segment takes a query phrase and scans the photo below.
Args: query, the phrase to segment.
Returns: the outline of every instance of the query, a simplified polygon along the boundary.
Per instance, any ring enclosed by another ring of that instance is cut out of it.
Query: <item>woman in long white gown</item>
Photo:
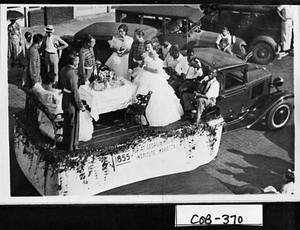
[[[143,68],[137,71],[133,83],[138,84],[137,94],[146,94],[150,91],[153,91],[148,105],[146,109],[146,116],[150,126],[165,126],[169,124],[179,120],[183,114],[183,110],[179,100],[175,94],[174,89],[167,83],[168,76],[163,69],[163,61],[159,59],[158,55],[153,48],[153,45],[151,41],[146,41],[145,44],[146,51],[143,55],[143,59],[144,63]]]
[[[112,54],[105,64],[106,65],[113,71],[115,72],[117,76],[121,76],[130,81],[130,74],[128,68],[128,59],[131,46],[133,42],[133,38],[127,35],[128,30],[128,26],[125,24],[123,24],[118,27],[119,35],[113,36],[112,40],[108,41],[113,52]]]
[[[60,90],[52,88],[55,78],[52,74],[48,74],[45,82],[43,85],[40,83],[36,83],[33,87],[33,92],[37,95],[39,100],[43,105],[47,107],[48,111],[52,114],[56,114],[63,113],[62,106],[62,94]],[[84,112],[80,111],[79,141],[87,141],[91,139],[93,131],[93,126],[92,119],[88,111]],[[51,122],[48,118],[42,111],[38,110],[37,112],[38,116],[39,128],[42,133],[54,140],[54,130],[53,126]],[[62,134],[62,129],[60,129],[56,134]],[[62,142],[62,135],[57,141]],[[60,117],[57,118],[60,119]]]

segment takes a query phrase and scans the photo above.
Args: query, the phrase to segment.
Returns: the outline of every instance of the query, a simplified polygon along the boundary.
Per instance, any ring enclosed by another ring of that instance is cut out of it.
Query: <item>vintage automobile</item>
[[[96,40],[96,44],[94,47],[95,58],[103,63],[105,63],[112,53],[108,41],[113,38],[111,37],[118,34],[118,27],[123,23],[107,22],[98,22],[92,24],[77,32],[74,36],[74,40],[81,40],[88,34],[92,35]],[[145,25],[136,24],[132,23],[133,24],[128,24],[128,35],[133,36],[135,28],[140,28],[144,30],[145,34],[145,39],[150,40],[155,39],[158,33],[157,29],[151,26]]]
[[[218,32],[225,26],[229,29],[231,33],[243,39],[247,42],[247,51],[248,53],[252,52],[252,61],[259,64],[268,64],[275,58],[280,40],[281,30],[281,19],[276,11],[276,5],[251,5],[211,4],[205,4],[200,6],[205,14],[202,18],[202,28],[206,30]]]
[[[294,94],[290,92],[278,89],[283,83],[282,77],[277,77],[272,81],[271,73],[267,71],[264,67],[260,67],[252,63],[248,63],[216,49],[208,48],[195,48],[196,56],[201,60],[204,70],[208,71],[213,68],[218,70],[218,79],[221,85],[218,105],[221,114],[226,122],[225,131],[229,131],[239,128],[249,128],[256,123],[265,117],[265,122],[268,129],[273,130],[279,129],[285,126],[291,118],[293,110],[293,102]]]
[[[153,6],[147,7],[134,5],[136,6],[123,6],[117,7],[115,12],[116,22],[131,23],[136,23],[150,25],[158,29],[160,33],[164,34],[169,42],[172,44],[178,44],[183,51],[189,47],[216,47],[216,41],[219,33],[202,30],[201,23],[201,19],[204,15],[199,7],[194,7],[181,5],[167,5]],[[237,37],[233,47],[233,51],[238,57],[243,58],[247,56],[245,51],[246,43],[243,39]]]

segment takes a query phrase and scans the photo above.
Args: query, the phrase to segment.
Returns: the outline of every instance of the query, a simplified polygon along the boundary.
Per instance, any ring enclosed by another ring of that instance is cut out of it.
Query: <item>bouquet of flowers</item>
[[[125,83],[122,79],[117,76],[115,72],[111,71],[110,71],[108,67],[100,63],[96,63],[97,70],[95,71],[94,76],[94,80],[91,84],[90,82],[90,88],[96,91],[102,91],[106,89],[111,88],[119,87],[123,85],[125,85]]]
[[[126,49],[124,47],[120,47],[118,51],[117,52],[118,56],[121,57],[122,57]]]

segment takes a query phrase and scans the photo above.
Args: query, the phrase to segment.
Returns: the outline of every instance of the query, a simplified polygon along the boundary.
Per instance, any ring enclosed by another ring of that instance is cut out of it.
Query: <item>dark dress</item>
[[[135,40],[132,44],[131,47],[128,59],[128,68],[133,70],[134,68],[138,67],[138,63],[133,60],[134,59],[138,61],[141,61],[143,59],[142,56],[145,51],[146,51],[145,49],[144,42],[139,42]]]
[[[83,105],[80,99],[78,91],[78,77],[75,73],[74,68],[70,66],[66,66],[62,68],[60,73],[61,81],[61,88],[63,89],[62,108],[64,112],[63,140],[63,146],[65,150],[69,151],[73,151],[77,149],[79,137],[79,111],[83,109]]]

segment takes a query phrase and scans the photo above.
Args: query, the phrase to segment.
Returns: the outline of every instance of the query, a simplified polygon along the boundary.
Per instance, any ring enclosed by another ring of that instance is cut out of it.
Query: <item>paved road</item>
[[[217,158],[208,164],[201,167],[193,172],[192,178],[197,178],[197,172],[200,178],[210,177],[230,190],[232,190],[237,186],[243,185],[248,183],[262,187],[272,185],[279,189],[282,182],[282,174],[289,168],[294,168],[294,120],[293,117],[286,128],[275,132],[265,131],[264,124],[258,125],[249,130],[244,129],[222,135],[220,149]],[[9,115],[24,108],[24,93],[17,88],[20,84],[21,69],[8,69],[9,107]],[[281,76],[286,80],[283,88],[294,92],[293,73],[293,57],[289,56],[280,60],[276,60],[265,67],[275,76]],[[113,21],[113,14],[104,14],[97,17],[83,20],[73,20],[67,23],[60,25],[55,25],[56,30],[55,33],[59,35],[74,35],[75,32],[88,25],[94,22],[101,21]],[[12,186],[11,191],[12,195],[31,195],[36,196],[36,192],[18,169],[14,168],[11,172],[11,176]],[[188,194],[201,194],[201,180],[185,180],[188,174],[180,174],[168,178],[167,182],[171,184],[177,181],[184,181],[184,185]],[[29,28],[34,33],[43,33],[44,27],[39,27]],[[11,164],[16,166],[16,162],[11,152]],[[145,182],[139,182],[138,185],[145,185]],[[211,193],[218,193],[210,190]]]

